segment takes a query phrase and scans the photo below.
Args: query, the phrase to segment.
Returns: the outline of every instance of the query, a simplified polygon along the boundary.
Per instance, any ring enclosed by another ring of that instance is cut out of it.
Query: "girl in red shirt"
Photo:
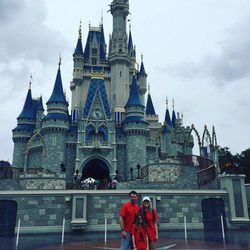
[[[157,213],[155,209],[152,210],[151,202],[149,196],[148,198],[147,196],[143,198],[142,203],[142,213],[144,217],[144,219],[146,223],[147,233],[149,244],[149,250],[155,250],[156,248],[156,242],[158,239],[158,226],[157,228],[158,217]]]
[[[147,228],[145,223],[143,220],[142,215],[139,214],[136,218],[136,220],[133,226],[132,231],[132,235],[133,249],[136,250],[146,250],[148,245],[147,230],[146,232]]]

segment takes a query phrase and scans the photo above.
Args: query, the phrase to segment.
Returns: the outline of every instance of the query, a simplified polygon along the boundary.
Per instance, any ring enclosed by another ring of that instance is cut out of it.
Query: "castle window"
[[[93,55],[97,55],[97,48],[92,48],[92,53]]]
[[[122,77],[122,71],[120,71],[120,77]]]
[[[97,58],[93,57],[92,60],[92,65],[97,65]]]

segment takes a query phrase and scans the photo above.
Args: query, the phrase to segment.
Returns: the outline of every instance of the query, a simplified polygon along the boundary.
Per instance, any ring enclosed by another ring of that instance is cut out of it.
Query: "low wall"
[[[130,190],[37,190],[27,190],[23,191],[0,191],[0,200],[14,200],[17,204],[17,216],[16,225],[19,218],[21,221],[21,233],[36,233],[61,232],[63,220],[65,217],[65,231],[72,231],[72,222],[75,217],[75,223],[82,222],[77,220],[77,213],[80,211],[75,211],[75,202],[77,198],[82,197],[84,198],[83,214],[85,223],[84,227],[86,231],[100,231],[104,230],[105,218],[107,218],[108,230],[119,230],[119,211],[122,204],[128,201],[128,194]],[[153,204],[157,211],[159,216],[160,230],[171,229],[183,229],[184,215],[186,218],[188,229],[203,229],[202,209],[201,204],[202,200],[209,198],[219,198],[224,199],[227,222],[229,221],[228,195],[225,190],[185,190],[170,190],[166,191],[150,190],[137,190],[139,197],[139,201],[146,195],[151,197]]]

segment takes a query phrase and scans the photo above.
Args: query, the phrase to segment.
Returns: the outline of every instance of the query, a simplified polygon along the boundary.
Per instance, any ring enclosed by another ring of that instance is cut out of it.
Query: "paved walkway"
[[[197,240],[188,240],[188,241],[176,239],[160,239],[158,242],[157,249],[159,250],[170,249],[184,249],[209,250],[213,249],[220,250],[225,250],[225,249],[229,250],[248,249],[246,248],[242,248],[242,246],[240,246],[232,244],[224,244],[213,242],[208,242]],[[39,250],[84,250],[82,249],[91,250],[101,250],[99,249],[108,250],[119,250],[120,241],[115,239],[111,240],[109,240],[106,244],[102,241],[90,242],[78,242],[66,244],[62,246],[63,245],[52,246],[36,249]]]
[[[16,237],[0,237],[0,250],[74,250],[101,250],[119,250],[120,243],[119,234],[118,232],[109,232],[107,236],[107,244],[104,243],[104,233],[93,233],[71,234],[65,234],[63,246],[61,242],[62,237],[61,234],[24,235],[20,235],[18,247],[16,249]],[[157,250],[173,249],[207,250],[245,250],[250,249],[250,229],[241,231],[239,230],[229,231],[225,234],[226,238],[223,244],[222,236],[220,232],[189,231],[187,235],[189,239],[185,241],[183,231],[172,231],[160,232],[160,238],[157,244]]]

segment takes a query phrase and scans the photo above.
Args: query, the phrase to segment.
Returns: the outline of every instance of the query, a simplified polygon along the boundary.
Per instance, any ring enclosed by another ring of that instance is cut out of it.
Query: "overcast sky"
[[[239,153],[250,147],[250,135],[249,131],[250,117],[250,22],[250,0],[157,0],[153,1],[137,0],[130,0],[130,17],[132,25],[133,42],[136,46],[138,63],[142,52],[144,63],[151,89],[151,94],[155,108],[161,122],[163,121],[166,107],[165,100],[167,95],[169,100],[169,108],[172,113],[171,99],[174,99],[176,112],[183,113],[185,126],[194,124],[201,136],[206,124],[210,133],[214,124],[218,143],[222,147],[228,147],[233,154]],[[63,84],[69,101],[71,97],[69,86],[72,76],[72,54],[76,45],[80,20],[82,21],[84,47],[90,21],[91,26],[98,26],[103,12],[106,42],[108,45],[108,36],[112,31],[112,15],[107,11],[112,0],[0,0],[0,102],[0,160],[7,160],[12,161],[13,145],[12,138],[12,130],[17,124],[16,118],[21,112],[28,89],[31,72],[33,76],[32,87],[32,97],[38,97],[42,94],[45,108],[45,104],[52,92],[58,65],[59,52],[62,57],[61,69]]]

